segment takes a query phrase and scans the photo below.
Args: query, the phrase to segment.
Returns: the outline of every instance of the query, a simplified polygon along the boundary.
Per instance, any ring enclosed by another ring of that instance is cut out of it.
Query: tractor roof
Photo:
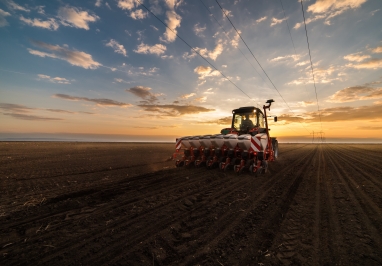
[[[243,113],[254,112],[252,111],[256,110],[262,114],[264,113],[258,108],[254,106],[248,106],[246,107],[241,107],[237,109],[235,109],[231,112],[234,113]]]

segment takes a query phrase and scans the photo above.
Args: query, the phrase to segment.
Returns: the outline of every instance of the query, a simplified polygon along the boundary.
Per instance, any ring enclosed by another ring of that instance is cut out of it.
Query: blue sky
[[[230,125],[231,110],[241,106],[261,106],[270,98],[276,100],[270,113],[279,117],[277,124],[272,123],[272,132],[281,137],[306,137],[313,131],[324,131],[327,138],[378,138],[382,134],[382,5],[380,0],[333,0],[303,1],[316,87],[314,87],[300,1],[199,0],[191,1],[128,0],[46,1],[20,1],[2,0],[0,4],[0,116],[2,133],[66,133],[143,135],[168,137],[214,133]],[[226,17],[231,20],[250,49],[249,51]],[[157,18],[163,21],[171,30],[165,27]],[[188,45],[174,35],[178,34]],[[257,60],[270,79],[259,66]]]

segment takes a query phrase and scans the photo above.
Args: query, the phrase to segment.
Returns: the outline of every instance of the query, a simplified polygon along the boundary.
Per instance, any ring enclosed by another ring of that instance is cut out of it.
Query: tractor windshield
[[[257,121],[257,117],[256,112],[248,112],[244,113],[235,113],[234,116],[233,123],[233,127],[238,131],[245,131],[254,127],[258,124]]]

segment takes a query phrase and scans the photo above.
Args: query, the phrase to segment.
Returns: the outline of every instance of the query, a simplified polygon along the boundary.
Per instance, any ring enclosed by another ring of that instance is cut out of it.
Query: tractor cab
[[[264,115],[260,109],[253,106],[247,107],[241,107],[232,111],[233,115],[231,128],[238,132],[240,134],[255,134],[265,132],[265,128],[266,128],[265,124]]]

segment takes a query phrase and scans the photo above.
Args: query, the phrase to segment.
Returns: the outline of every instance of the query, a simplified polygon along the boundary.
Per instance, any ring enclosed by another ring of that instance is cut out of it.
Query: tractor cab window
[[[265,126],[264,115],[260,113],[259,114],[259,127],[261,128],[265,128]]]
[[[247,113],[238,113],[234,114],[234,119],[233,124],[234,128],[238,131],[246,131],[247,129],[251,129],[257,125],[257,117],[256,112],[249,112]]]

